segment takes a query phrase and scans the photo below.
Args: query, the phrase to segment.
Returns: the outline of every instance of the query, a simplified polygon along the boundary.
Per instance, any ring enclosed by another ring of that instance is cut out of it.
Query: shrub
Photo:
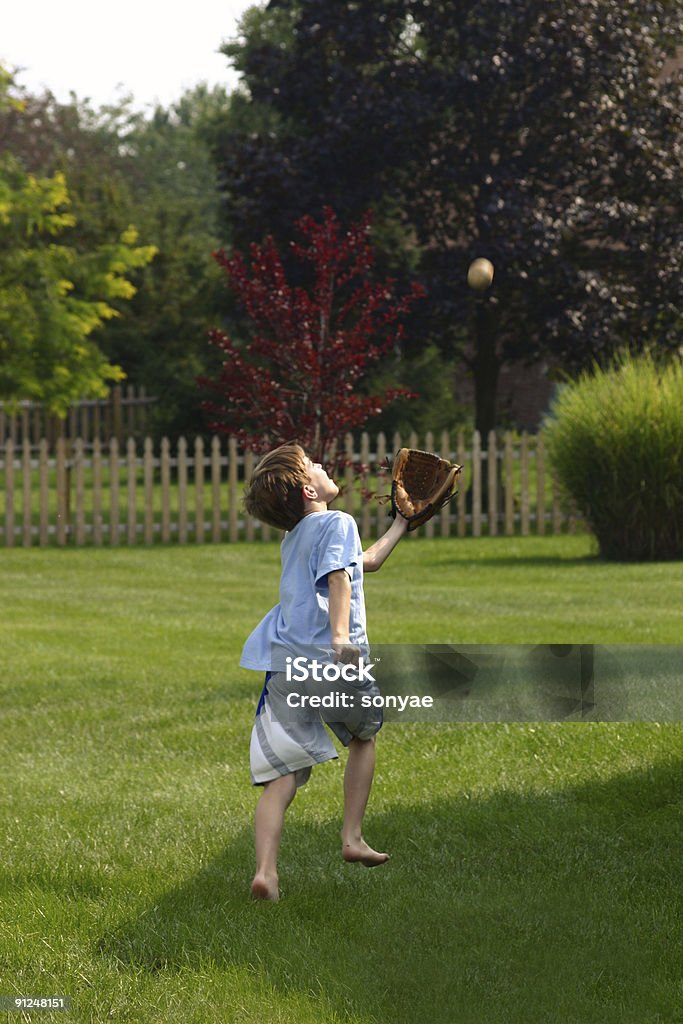
[[[683,557],[683,365],[679,360],[662,365],[650,355],[634,357],[625,353],[609,369],[595,368],[563,387],[552,404],[546,427],[549,454],[562,488],[571,497],[596,536],[603,557],[615,560],[669,560]]]

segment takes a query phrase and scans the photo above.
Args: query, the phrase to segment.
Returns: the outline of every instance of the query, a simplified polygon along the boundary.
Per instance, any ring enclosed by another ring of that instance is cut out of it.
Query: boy
[[[310,777],[311,766],[338,756],[320,718],[295,720],[285,712],[288,687],[283,669],[285,656],[314,645],[333,650],[337,661],[356,662],[361,651],[367,651],[362,573],[377,571],[407,530],[407,522],[399,515],[379,541],[363,552],[355,519],[345,512],[327,509],[340,490],[320,464],[313,464],[299,444],[284,444],[260,459],[245,492],[245,508],[255,518],[286,531],[281,548],[280,603],[271,610],[250,635],[243,650],[240,666],[267,673],[252,732],[250,758],[253,784],[265,786],[255,812],[256,873],[250,890],[256,899],[278,900],[277,858],[285,813],[297,790]],[[373,850],[362,837],[361,826],[372,783],[375,761],[375,734],[381,726],[381,717],[372,717],[362,721],[328,723],[349,752],[344,778],[344,813],[342,833],[342,858],[349,862],[359,862],[369,867],[385,863],[390,855]]]

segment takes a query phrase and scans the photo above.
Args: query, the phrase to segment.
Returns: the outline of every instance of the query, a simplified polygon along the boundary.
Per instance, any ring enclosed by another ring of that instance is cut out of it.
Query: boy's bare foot
[[[279,900],[279,889],[277,876],[268,876],[264,874],[256,874],[251,885],[251,895],[255,899],[271,901],[275,902]]]
[[[375,851],[362,838],[348,843],[343,843],[342,850],[342,856],[345,861],[352,863],[357,862],[362,864],[367,867],[373,867],[384,863],[390,859],[390,855],[387,853]]]

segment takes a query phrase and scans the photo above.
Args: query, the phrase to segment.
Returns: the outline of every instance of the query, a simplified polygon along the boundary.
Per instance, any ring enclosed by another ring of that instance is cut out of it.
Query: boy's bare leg
[[[366,741],[355,738],[349,744],[349,753],[344,778],[344,819],[342,833],[342,855],[344,860],[351,862],[359,862],[369,867],[385,863],[389,858],[389,854],[375,851],[362,839],[362,822],[371,789],[375,764],[375,738]]]
[[[275,901],[279,899],[277,860],[285,813],[296,793],[296,780],[294,774],[288,774],[265,784],[263,792],[256,807],[255,818],[256,873],[251,886],[251,893],[254,898]]]

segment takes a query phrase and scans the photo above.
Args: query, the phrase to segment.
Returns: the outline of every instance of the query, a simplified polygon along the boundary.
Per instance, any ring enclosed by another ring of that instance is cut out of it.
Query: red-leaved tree
[[[262,245],[251,245],[249,263],[239,251],[229,258],[222,249],[214,254],[227,273],[230,287],[240,299],[249,317],[250,340],[241,346],[220,330],[210,331],[211,340],[225,356],[217,379],[200,378],[200,384],[213,394],[203,405],[211,419],[211,429],[229,432],[256,453],[288,441],[298,440],[315,460],[330,464],[332,452],[343,452],[343,434],[357,428],[397,398],[411,396],[407,388],[392,388],[372,397],[359,392],[359,385],[373,366],[400,342],[403,332],[402,319],[424,291],[417,283],[404,297],[395,297],[393,279],[372,283],[373,252],[369,242],[371,213],[343,232],[333,211],[326,207],[322,223],[305,216],[295,225],[305,241],[291,244],[294,255],[308,266],[309,288],[288,285],[280,255],[271,237]]]

